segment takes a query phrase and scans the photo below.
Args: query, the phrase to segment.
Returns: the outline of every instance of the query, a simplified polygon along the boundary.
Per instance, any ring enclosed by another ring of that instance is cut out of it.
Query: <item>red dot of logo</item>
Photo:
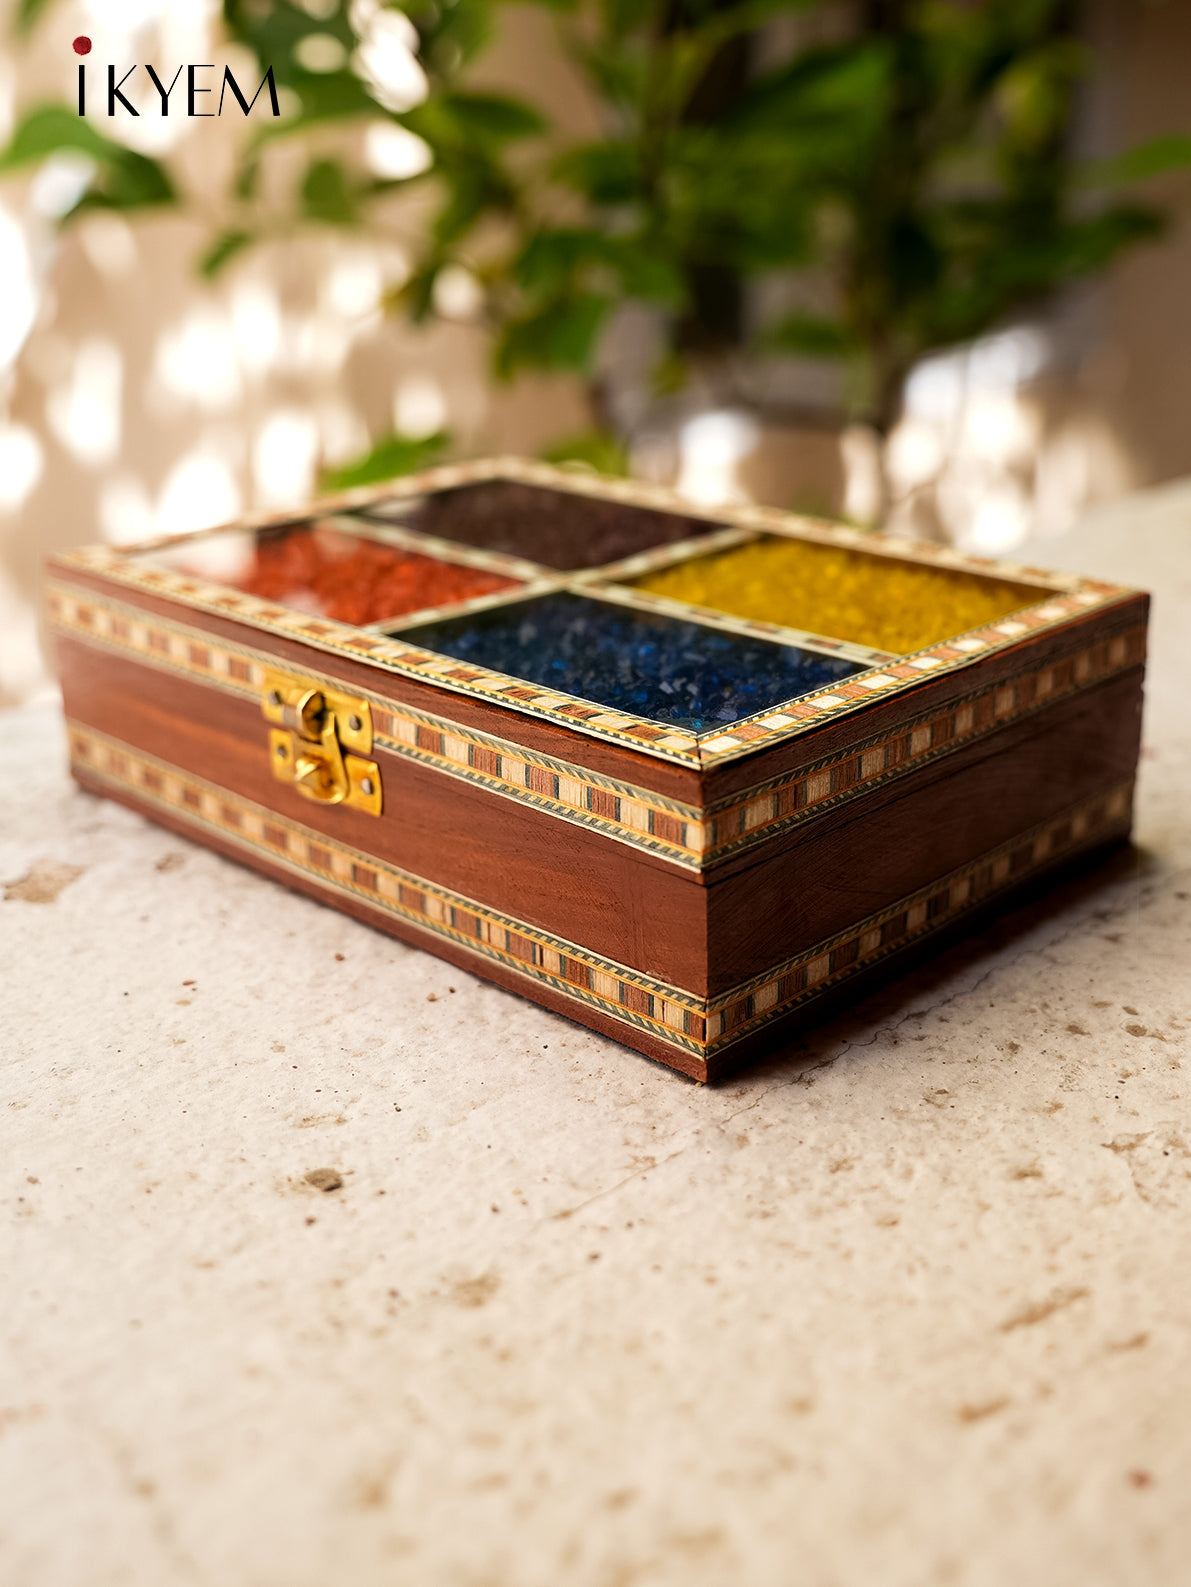
[[[82,56],[89,54],[92,48],[92,42],[90,38],[84,35],[80,35],[73,40],[73,49],[76,54]]]

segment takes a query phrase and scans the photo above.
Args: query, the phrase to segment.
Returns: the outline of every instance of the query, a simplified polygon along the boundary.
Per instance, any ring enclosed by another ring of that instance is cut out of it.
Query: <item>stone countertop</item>
[[[1136,849],[1006,918],[739,1079],[706,1089],[72,789],[52,708],[4,717],[0,1137],[0,1578],[27,1587],[840,1587],[1143,1587],[1191,1580],[1191,709],[1191,485],[1132,498],[1028,555],[1157,590]]]

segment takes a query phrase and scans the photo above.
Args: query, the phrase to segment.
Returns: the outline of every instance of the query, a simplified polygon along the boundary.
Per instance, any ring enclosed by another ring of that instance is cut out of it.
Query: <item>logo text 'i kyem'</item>
[[[200,81],[199,74],[218,71],[214,63],[184,63],[179,65],[168,85],[152,64],[143,66],[160,99],[162,117],[170,114],[171,102],[180,108],[184,95],[173,101],[172,97],[185,71],[185,115],[195,118],[222,116],[228,89],[245,116],[250,114],[262,92],[267,88],[271,115],[278,118],[281,113],[272,65],[268,67],[252,98],[248,99],[229,67],[224,65],[221,79]],[[135,118],[142,114],[122,91],[140,68],[136,62],[118,78],[116,65],[109,63],[106,68],[106,115],[116,117],[118,105]],[[78,115],[86,116],[88,83],[86,63],[81,59],[78,66]],[[91,52],[92,42],[86,35],[81,35],[73,40],[74,52],[82,58]],[[202,108],[212,100],[200,100],[200,96],[215,94],[218,89],[217,109]]]

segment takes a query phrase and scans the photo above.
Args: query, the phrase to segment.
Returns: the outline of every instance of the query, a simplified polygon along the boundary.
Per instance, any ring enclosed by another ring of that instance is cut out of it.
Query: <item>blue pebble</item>
[[[400,631],[400,637],[436,652],[622,712],[700,732],[710,731],[865,671],[858,663],[584,596],[560,592]]]

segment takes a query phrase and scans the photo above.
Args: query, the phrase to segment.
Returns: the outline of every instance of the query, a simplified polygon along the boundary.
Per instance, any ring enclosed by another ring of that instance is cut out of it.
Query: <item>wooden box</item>
[[[1138,750],[1148,597],[1115,586],[970,558],[755,507],[700,510],[661,490],[501,459],[452,467],[319,504],[309,512],[141,546],[76,550],[51,561],[49,588],[74,775],[80,783],[292,886],[701,1079],[723,1074],[863,974],[891,964],[1048,869],[1128,835]]]

